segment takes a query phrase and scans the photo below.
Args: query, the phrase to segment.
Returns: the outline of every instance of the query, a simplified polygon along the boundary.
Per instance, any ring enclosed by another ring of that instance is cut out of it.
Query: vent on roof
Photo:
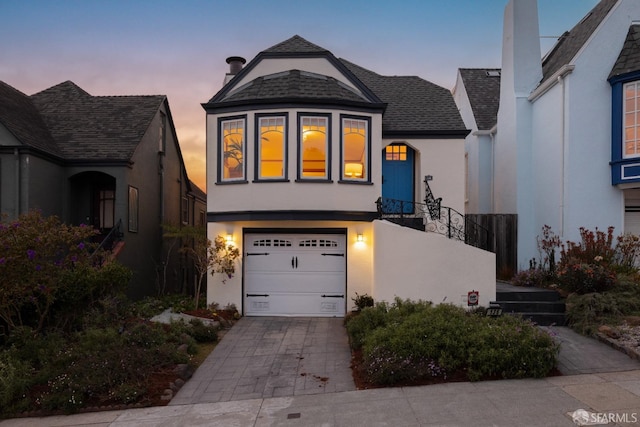
[[[500,77],[501,75],[501,71],[497,70],[487,70],[486,73],[487,77]]]

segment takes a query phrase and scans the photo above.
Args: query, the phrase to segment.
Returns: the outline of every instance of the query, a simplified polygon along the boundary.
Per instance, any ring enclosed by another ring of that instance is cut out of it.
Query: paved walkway
[[[349,365],[350,355],[341,319],[263,318],[242,318],[228,333],[193,377],[176,396],[169,406],[40,418],[11,419],[0,422],[0,427],[33,426],[104,426],[118,427],[139,426],[356,426],[575,426],[574,419],[581,415],[588,421],[600,421],[600,425],[640,425],[640,363],[595,340],[583,337],[566,328],[551,328],[563,345],[560,357],[560,369],[566,375],[541,379],[464,382],[415,387],[402,387],[354,391]]]

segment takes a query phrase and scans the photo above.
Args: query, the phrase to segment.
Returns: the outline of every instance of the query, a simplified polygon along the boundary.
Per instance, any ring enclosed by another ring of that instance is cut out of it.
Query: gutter
[[[541,84],[529,95],[528,100],[531,102],[533,102],[543,95],[563,79],[567,75],[571,73],[574,69],[576,65],[567,65],[569,64],[563,66],[551,76],[547,79]]]

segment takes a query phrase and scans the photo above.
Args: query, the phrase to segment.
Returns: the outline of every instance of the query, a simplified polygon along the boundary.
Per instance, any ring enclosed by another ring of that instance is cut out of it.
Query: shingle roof
[[[610,79],[614,77],[632,72],[640,71],[640,25],[632,25],[629,29],[625,42],[615,64],[614,65],[608,78]]]
[[[55,140],[64,158],[68,160],[130,160],[136,148],[146,131],[151,121],[166,98],[165,96],[91,96],[72,82],[67,81],[31,96],[31,100],[38,109]]]
[[[339,60],[363,83],[377,95],[383,102],[387,103],[387,108],[383,116],[383,134],[388,134],[450,132],[466,132],[466,129],[450,91],[416,76],[383,76],[343,59]]]
[[[451,91],[415,76],[382,76],[343,59],[338,59],[329,51],[296,35],[259,53],[238,75],[203,106],[209,111],[235,101],[237,105],[274,100],[336,101],[344,103],[358,103],[375,108],[383,108],[386,103],[386,109],[383,114],[383,134],[388,135],[460,135],[468,133],[450,92]],[[257,78],[242,87],[235,87],[233,82],[246,74],[265,57],[294,58],[307,56],[324,57],[344,74],[346,78],[362,91],[362,96],[334,78],[291,69],[284,72]]]
[[[563,66],[569,64],[606,16],[618,0],[601,0],[582,20],[569,31],[564,33],[558,40],[555,46],[544,59],[542,64],[543,74],[542,82],[548,79]]]
[[[262,52],[271,53],[324,53],[329,51],[308,41],[298,35],[294,35],[294,36],[267,49]]]
[[[497,122],[497,116],[500,98],[500,69],[486,69],[482,68],[472,69],[459,69],[459,70],[471,107],[477,126],[479,130],[490,130]]]
[[[60,153],[51,135],[38,111],[27,95],[17,90],[4,82],[0,81],[0,122],[22,143],[26,145],[43,151],[44,152],[58,156]]]
[[[225,102],[252,100],[300,99],[330,100],[341,101],[368,102],[368,100],[357,93],[346,85],[331,77],[298,70],[291,70],[257,78],[247,84],[232,91],[220,101]]]

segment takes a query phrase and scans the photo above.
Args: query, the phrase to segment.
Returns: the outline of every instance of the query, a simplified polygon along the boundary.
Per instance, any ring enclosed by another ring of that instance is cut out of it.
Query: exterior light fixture
[[[233,234],[227,234],[226,237],[226,243],[228,244],[232,244],[233,242]]]
[[[356,239],[356,240],[358,243],[362,243],[364,242],[364,238],[362,233],[358,233]]]

